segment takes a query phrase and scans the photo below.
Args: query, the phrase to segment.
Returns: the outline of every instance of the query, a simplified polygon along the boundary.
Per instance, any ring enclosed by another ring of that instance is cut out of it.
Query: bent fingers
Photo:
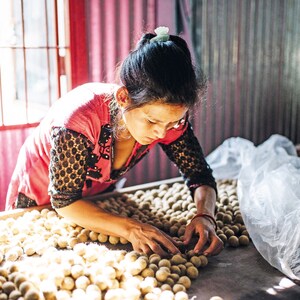
[[[156,241],[170,252],[173,254],[181,253],[180,252],[180,251],[176,245],[177,245],[176,241],[171,238],[170,236],[163,232],[159,231],[154,237]]]
[[[211,242],[208,248],[205,250],[204,255],[210,256],[219,254],[222,250],[224,248],[224,244],[223,243],[217,236],[212,234],[211,237]]]

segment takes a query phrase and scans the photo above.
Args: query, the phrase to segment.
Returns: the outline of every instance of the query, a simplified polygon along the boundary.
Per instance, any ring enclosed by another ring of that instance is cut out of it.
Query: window
[[[69,84],[69,78],[66,73],[66,61],[68,61],[69,50],[67,38],[68,36],[66,23],[68,12],[68,5],[67,0],[12,0],[8,1],[1,1],[0,6],[0,119],[0,127],[22,124],[29,124],[38,122],[44,115],[50,106],[60,95],[65,93]]]

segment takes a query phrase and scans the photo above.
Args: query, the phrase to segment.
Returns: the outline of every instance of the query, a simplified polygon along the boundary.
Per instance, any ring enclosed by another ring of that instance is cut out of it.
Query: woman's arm
[[[192,220],[187,227],[184,237],[185,244],[189,244],[194,233],[199,234],[199,238],[194,248],[195,252],[203,251],[204,247],[207,243],[209,244],[208,248],[203,252],[208,255],[218,254],[223,247],[223,243],[217,236],[215,230],[215,225],[213,221],[217,190],[216,183],[211,170],[205,159],[200,145],[193,132],[192,128],[189,123],[186,131],[175,141],[168,145],[161,144],[163,149],[171,160],[176,164],[184,178],[191,192],[197,208],[197,214],[206,214],[211,217],[201,216],[192,219]]]
[[[194,198],[197,210],[197,213],[205,213],[209,214],[213,216],[215,211],[216,201],[216,191],[212,188],[209,186],[202,185],[204,186],[199,186],[194,192]]]
[[[86,200],[80,199],[67,206],[55,210],[62,216],[79,225],[84,228],[108,235],[122,237],[128,240],[132,245],[134,250],[148,254],[156,253],[163,257],[168,255],[168,252],[174,254],[179,252],[178,248],[175,246],[175,242],[167,235],[162,232],[158,229],[150,225],[142,223],[136,220],[106,212],[95,204]]]
[[[83,227],[104,234],[122,237],[128,240],[136,251],[147,253],[155,252],[163,256],[167,256],[168,252],[175,253],[179,252],[171,238],[153,226],[128,218],[112,214],[102,209],[92,202],[82,199],[82,189],[86,180],[89,155],[91,144],[86,137],[76,132],[63,128],[54,128],[52,132],[49,173],[50,180],[49,191],[51,198],[52,207],[62,216]]]

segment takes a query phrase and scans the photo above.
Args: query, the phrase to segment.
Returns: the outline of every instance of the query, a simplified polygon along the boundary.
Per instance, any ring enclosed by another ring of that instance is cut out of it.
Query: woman
[[[6,202],[7,208],[36,206],[50,203],[59,214],[88,229],[106,234],[124,237],[130,242],[135,250],[149,254],[153,252],[165,256],[168,252],[175,253],[179,251],[173,239],[153,226],[131,219],[111,214],[82,198],[106,191],[124,174],[130,169],[155,145],[159,144],[173,162],[177,165],[184,176],[196,203],[198,213],[187,227],[183,242],[187,245],[196,231],[200,236],[194,250],[200,252],[206,243],[211,243],[205,251],[206,255],[218,254],[222,248],[222,243],[215,233],[214,213],[216,197],[216,184],[211,171],[205,160],[200,146],[188,121],[188,112],[196,104],[199,93],[205,90],[204,80],[197,80],[186,42],[180,37],[168,34],[168,27],[160,27],[155,30],[156,34],[147,33],[142,37],[137,46],[124,61],[120,69],[120,78],[122,85],[99,83],[89,83],[74,89],[55,103],[32,135],[28,137],[19,154],[17,165],[10,184]]]

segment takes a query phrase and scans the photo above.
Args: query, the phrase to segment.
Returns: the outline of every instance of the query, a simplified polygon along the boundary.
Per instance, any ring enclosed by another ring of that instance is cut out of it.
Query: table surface
[[[194,280],[191,287],[188,291],[190,298],[194,300],[208,300],[214,296],[219,296],[224,300],[228,300],[270,299],[300,300],[300,282],[295,282],[289,279],[282,273],[273,267],[261,256],[252,243],[246,247],[232,248],[226,247],[219,255],[209,258],[209,264],[204,268],[200,270],[198,279]]]
[[[272,266],[261,256],[252,243],[246,247],[231,248],[227,246],[218,256],[209,257],[209,262],[207,266],[200,269],[198,278],[192,281],[192,285],[188,292],[190,299],[195,300],[210,300],[211,297],[218,296],[225,300],[271,300],[275,299],[290,300],[300,300],[300,282],[294,282],[289,279],[283,274]],[[139,189],[151,188],[159,184],[164,183],[168,184],[180,181],[179,177],[174,179],[151,183],[129,188],[122,189],[122,193],[130,192]],[[126,245],[115,245],[107,244],[108,248],[115,249],[124,249],[129,250],[130,246]],[[0,212],[0,219],[11,217],[12,212]],[[13,211],[15,217],[31,209],[20,209]],[[102,195],[106,197],[111,194],[113,196],[119,193],[114,192]],[[97,199],[101,199],[98,194]]]

